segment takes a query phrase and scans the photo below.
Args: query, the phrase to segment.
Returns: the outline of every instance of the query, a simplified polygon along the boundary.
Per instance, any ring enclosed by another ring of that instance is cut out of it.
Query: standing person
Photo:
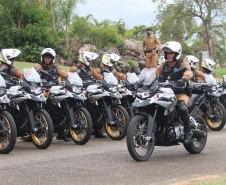
[[[151,34],[151,29],[149,28],[148,27],[146,31],[147,37],[144,38],[140,55],[140,58],[143,59],[143,52],[145,52],[146,68],[156,68],[157,66],[157,52],[159,49],[161,45],[159,41],[156,36],[152,35]]]
[[[20,71],[16,68],[13,65],[15,61],[15,58],[19,56],[21,53],[21,51],[17,49],[2,49],[0,55],[0,59],[1,63],[0,66],[4,66],[3,72],[7,74],[7,76],[2,75],[5,79],[5,81],[7,77],[13,77],[14,76],[20,79],[24,79],[24,73]],[[10,79],[7,80],[11,80],[11,78]]]
[[[190,65],[187,61],[179,59],[181,55],[182,51],[182,48],[180,43],[172,41],[166,43],[163,47],[164,54],[166,61],[159,66],[156,70],[156,74],[157,78],[162,75],[163,76],[162,81],[166,81],[168,76],[174,73],[174,69],[178,69],[183,66],[187,68],[185,72],[175,75],[173,81],[174,81],[173,85],[177,87],[181,87],[185,86],[185,83],[189,81],[193,76]],[[190,99],[190,95],[185,92],[183,91],[185,90],[177,90],[179,91],[174,91],[177,101],[177,108],[180,115],[181,119],[184,123],[184,143],[187,144],[191,142],[191,139],[193,134],[191,130],[190,123],[190,119],[187,107],[189,103]]]
[[[44,70],[48,72],[50,74],[57,80],[58,78],[58,76],[60,76],[62,81],[65,81],[67,77],[67,72],[63,70],[58,66],[54,64],[56,56],[56,55],[55,51],[51,48],[46,48],[42,51],[41,56],[41,62],[33,67],[36,69],[38,67],[40,67],[40,70]],[[65,134],[63,127],[62,129],[59,129],[57,139],[59,140],[63,140],[67,142],[72,140],[66,136],[66,132]],[[48,81],[49,79],[47,75],[41,74],[40,73],[41,79],[45,79]]]

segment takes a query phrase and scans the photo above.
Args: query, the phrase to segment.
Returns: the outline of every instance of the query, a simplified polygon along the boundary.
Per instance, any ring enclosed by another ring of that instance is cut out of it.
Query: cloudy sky
[[[126,28],[129,29],[133,28],[133,26],[145,25],[150,26],[151,24],[155,24],[155,19],[156,13],[154,13],[156,10],[156,5],[149,0],[86,0],[86,4],[82,5],[83,4],[78,4],[77,6],[76,13],[80,16],[85,16],[89,14],[93,14],[94,18],[98,20],[98,22],[102,21],[105,19],[109,19],[113,21],[119,21],[119,18],[123,18],[126,25]]]

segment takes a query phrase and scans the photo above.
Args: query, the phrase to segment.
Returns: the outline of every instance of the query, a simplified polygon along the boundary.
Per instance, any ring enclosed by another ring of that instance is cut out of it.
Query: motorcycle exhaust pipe
[[[206,136],[206,132],[198,130],[192,129],[193,135],[193,137],[205,137]]]

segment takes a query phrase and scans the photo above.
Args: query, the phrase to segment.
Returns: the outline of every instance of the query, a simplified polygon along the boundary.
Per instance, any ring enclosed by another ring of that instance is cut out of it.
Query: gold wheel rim
[[[75,120],[78,119],[84,118],[85,122],[86,123],[82,125],[85,125],[85,127],[83,126],[81,126],[79,130],[74,129],[70,128],[70,133],[72,138],[77,141],[82,141],[87,134],[88,126],[88,122],[86,116],[83,111],[79,110],[75,110],[74,113]],[[82,130],[82,129],[83,129],[83,133]],[[79,121],[81,121],[80,119]],[[82,128],[84,128],[86,129],[84,129]]]
[[[216,128],[220,126],[222,122],[222,119],[221,120],[217,122],[213,122],[209,119],[207,115],[206,116],[206,120],[208,125],[212,128]],[[222,117],[223,119],[223,114],[222,110],[219,105],[215,104],[211,105],[214,107],[215,106],[219,109],[221,114],[221,119]]]
[[[9,134],[9,136],[0,142],[0,150],[4,150],[5,149],[9,146],[11,139],[11,127],[8,120],[4,115],[0,114],[0,122],[1,122],[3,123],[0,123],[1,124],[4,124],[2,121],[5,120],[6,121],[5,124],[5,126],[8,126]]]
[[[126,119],[124,114],[122,110],[116,107],[111,110],[112,112],[117,111],[121,113],[123,122],[124,123],[123,126],[124,127],[121,132],[120,134],[120,129],[113,129],[110,125],[109,127],[106,119],[105,123],[106,129],[109,135],[113,137],[118,137],[124,132],[126,124]],[[114,118],[114,113],[113,116]]]
[[[46,134],[44,133],[41,133],[41,137],[38,136],[39,133],[35,132],[36,133],[31,133],[31,136],[33,140],[37,145],[42,146],[47,141],[48,135],[48,123],[45,117],[42,113],[38,112],[34,114],[34,120],[38,119],[38,115],[39,116],[43,119],[46,124]],[[46,137],[42,137],[43,135],[44,134],[46,135]]]

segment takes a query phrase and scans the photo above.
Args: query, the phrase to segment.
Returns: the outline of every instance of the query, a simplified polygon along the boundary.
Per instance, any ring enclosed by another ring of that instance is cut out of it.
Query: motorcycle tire
[[[105,130],[108,136],[113,140],[120,140],[124,138],[126,136],[129,122],[130,122],[130,119],[128,113],[124,107],[120,105],[116,105],[112,107],[111,111],[113,116],[114,123],[112,126],[110,123],[109,124],[107,118],[105,121]]]
[[[211,102],[210,108],[214,109],[211,111],[215,111],[217,108],[217,112],[214,113],[214,116],[218,116],[217,119],[219,120],[216,120],[216,118],[208,118],[207,112],[206,115],[206,121],[207,125],[211,130],[215,131],[219,131],[224,128],[226,121],[226,111],[223,105],[219,102]]]
[[[193,154],[197,154],[201,152],[204,148],[206,144],[207,140],[207,128],[206,124],[204,120],[201,116],[194,116],[195,121],[200,124],[199,130],[205,133],[205,136],[194,136],[194,133],[192,137],[192,142],[188,144],[184,144],[185,149],[190,153]]]
[[[89,140],[92,134],[92,120],[90,115],[88,111],[83,107],[79,107],[75,109],[74,112],[75,119],[78,124],[78,127],[76,128],[70,128],[70,134],[72,139],[75,143],[79,145],[83,145],[87,143]]]
[[[12,116],[9,112],[5,111],[1,111],[0,114],[0,154],[6,154],[10,153],[13,149],[15,145],[16,141],[17,133],[16,125],[14,120]]]
[[[147,132],[148,126],[148,118],[142,115],[136,115],[131,121],[128,128],[127,135],[127,147],[130,154],[133,159],[137,161],[145,161],[149,159],[149,158],[152,154],[154,150],[155,144],[155,136],[153,133],[153,137],[150,141],[146,141],[144,140],[144,136]]]
[[[36,126],[38,129],[38,131],[36,132],[31,132],[31,135],[32,141],[37,148],[40,149],[45,149],[49,147],[52,142],[54,132],[53,123],[51,118],[47,111],[43,109],[39,109],[34,112],[34,117]],[[41,120],[42,122],[39,121]]]

